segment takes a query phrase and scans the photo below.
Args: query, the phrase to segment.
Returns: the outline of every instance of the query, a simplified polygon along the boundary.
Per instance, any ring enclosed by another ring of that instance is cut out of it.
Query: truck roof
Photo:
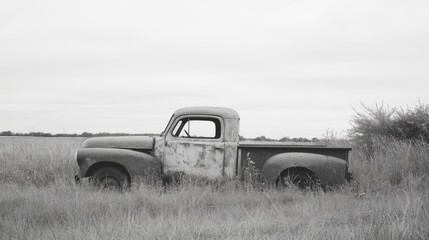
[[[189,114],[208,115],[216,115],[221,117],[225,119],[239,119],[239,114],[234,110],[229,108],[221,107],[202,106],[200,107],[187,107],[179,109],[173,114],[177,116]]]

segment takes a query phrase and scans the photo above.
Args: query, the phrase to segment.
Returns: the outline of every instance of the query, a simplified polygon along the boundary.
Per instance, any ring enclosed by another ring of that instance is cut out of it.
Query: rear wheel
[[[319,182],[313,173],[307,170],[299,169],[288,169],[284,171],[283,171],[279,177],[277,184],[281,187],[296,187],[301,190],[316,190],[320,187],[320,183]]]
[[[116,168],[112,167],[102,167],[94,172],[94,173],[90,178],[91,183],[95,186],[100,189],[115,190],[121,190],[129,187],[130,185],[127,175],[120,170]]]

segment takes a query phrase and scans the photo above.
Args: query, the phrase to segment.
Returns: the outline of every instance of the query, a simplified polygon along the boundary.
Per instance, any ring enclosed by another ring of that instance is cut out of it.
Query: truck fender
[[[135,177],[149,177],[156,180],[161,178],[161,163],[159,159],[149,154],[126,149],[102,148],[84,148],[77,151],[77,160],[79,167],[79,173],[80,177],[88,177],[93,171],[95,166],[97,168],[103,166],[115,166],[125,172],[131,180]]]
[[[324,187],[344,182],[347,169],[347,162],[339,158],[318,154],[308,153],[293,152],[289,153],[283,153],[272,156],[264,163],[262,170],[262,174],[267,182],[274,185],[281,173],[287,169],[292,168],[303,168],[311,171]]]

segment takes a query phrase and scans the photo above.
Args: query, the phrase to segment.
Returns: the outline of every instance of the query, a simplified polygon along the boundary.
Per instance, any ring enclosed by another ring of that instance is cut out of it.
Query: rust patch
[[[224,157],[224,152],[222,147],[223,143],[216,142],[214,143],[207,142],[201,143],[193,143],[177,141],[169,141],[165,149],[163,162],[164,166],[164,174],[169,175],[174,174],[174,172],[183,172],[193,176],[213,178],[217,178],[222,176],[222,172]]]

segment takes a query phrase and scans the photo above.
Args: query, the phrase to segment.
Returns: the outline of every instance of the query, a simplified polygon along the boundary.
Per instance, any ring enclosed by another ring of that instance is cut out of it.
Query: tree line
[[[24,136],[45,137],[87,137],[108,136],[151,136],[160,135],[158,134],[139,134],[119,133],[109,133],[105,132],[97,133],[84,132],[79,134],[77,133],[71,133],[73,134],[65,133],[54,134],[43,132],[39,132],[19,133],[15,133],[11,131],[2,131],[1,133],[0,131],[0,136]]]

